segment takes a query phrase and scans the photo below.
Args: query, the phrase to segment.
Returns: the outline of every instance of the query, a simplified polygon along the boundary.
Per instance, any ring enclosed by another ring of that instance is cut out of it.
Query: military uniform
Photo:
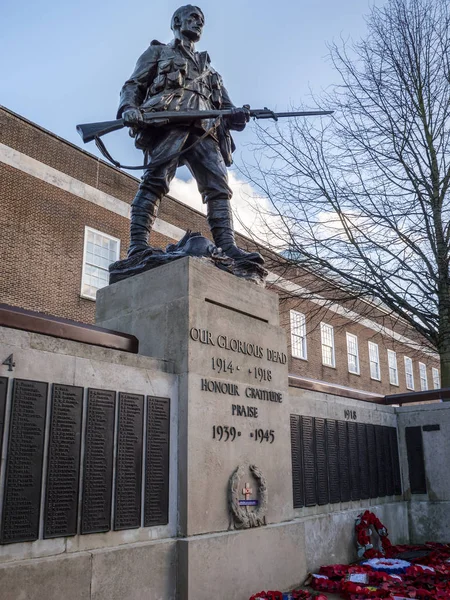
[[[179,164],[186,164],[195,178],[203,200],[207,205],[207,217],[216,245],[226,248],[229,243],[234,242],[230,202],[232,192],[228,185],[226,167],[231,164],[234,145],[228,129],[243,130],[246,123],[228,123],[205,120],[193,122],[191,126],[169,125],[134,128],[132,132],[137,147],[143,150],[150,164],[144,173],[138,192],[132,204],[131,219],[131,244],[129,254],[141,249],[147,244],[148,235],[155,219],[161,198],[166,194]],[[139,109],[144,112],[151,111],[179,111],[221,109],[234,108],[220,76],[211,66],[208,52],[191,52],[178,38],[166,45],[154,40],[139,59],[132,75],[125,83],[121,91],[118,118],[128,109]]]

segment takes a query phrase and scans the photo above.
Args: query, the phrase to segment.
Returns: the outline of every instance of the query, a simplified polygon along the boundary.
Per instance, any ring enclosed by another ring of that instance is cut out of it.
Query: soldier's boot
[[[207,203],[207,221],[211,231],[216,247],[221,248],[226,255],[235,260],[245,260],[261,264],[264,264],[264,258],[257,252],[247,252],[236,245],[230,201],[226,198],[222,198],[212,200]]]
[[[160,196],[147,190],[139,190],[131,206],[130,244],[127,254],[128,258],[141,251],[149,249],[148,241],[149,235],[156,218],[161,198]]]

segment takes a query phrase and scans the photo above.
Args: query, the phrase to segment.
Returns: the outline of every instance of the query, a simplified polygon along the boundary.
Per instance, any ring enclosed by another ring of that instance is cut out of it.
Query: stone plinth
[[[248,483],[251,491],[246,498],[260,502],[256,508],[241,507],[243,511],[259,510],[263,498],[260,482],[251,475],[249,466],[254,465],[261,470],[267,487],[266,523],[274,524],[293,519],[286,335],[279,325],[278,297],[275,293],[264,290],[223,272],[201,260],[189,257],[102,289],[97,296],[97,323],[103,327],[136,335],[140,344],[140,353],[172,361],[179,376],[179,417],[178,430],[179,450],[178,495],[179,531],[188,546],[196,541],[195,548],[203,546],[195,536],[228,531],[234,524],[228,508],[228,487],[230,477],[238,466],[243,466],[244,474],[237,487],[239,499],[244,500],[243,487]],[[258,544],[247,544],[245,540],[256,539],[253,531],[244,531],[239,545],[252,555],[252,562],[272,581],[273,555]],[[215,578],[212,570],[192,569],[188,566],[190,588],[198,590],[202,583]],[[226,539],[222,535],[211,546],[217,554],[217,567],[219,569]],[[298,565],[292,565],[291,581],[295,584],[294,571],[298,572]]]

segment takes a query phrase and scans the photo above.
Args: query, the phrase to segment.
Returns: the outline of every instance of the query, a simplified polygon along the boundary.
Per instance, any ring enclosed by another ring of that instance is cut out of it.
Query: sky
[[[84,145],[75,130],[76,124],[114,119],[121,86],[133,70],[136,60],[154,38],[164,43],[171,41],[170,19],[180,1],[98,0],[22,0],[1,0],[2,28],[0,39],[0,104],[92,153],[98,154],[94,144]],[[280,111],[304,104],[316,109],[310,98],[310,89],[316,93],[338,80],[327,57],[327,43],[344,38],[358,39],[366,34],[365,17],[373,0],[301,0],[279,0],[272,2],[265,0],[201,0],[200,6],[205,14],[204,34],[196,49],[209,51],[214,68],[220,72],[235,105],[249,104],[254,108],[268,107]],[[236,134],[235,166],[231,176],[231,185],[235,192],[235,205],[248,193],[248,186],[238,168],[245,159],[255,135],[251,123],[244,132]],[[103,138],[115,158],[126,164],[142,164],[142,154],[133,148],[133,140],[123,131]],[[171,194],[201,210],[201,205],[195,184],[186,168],[181,168],[171,189]]]

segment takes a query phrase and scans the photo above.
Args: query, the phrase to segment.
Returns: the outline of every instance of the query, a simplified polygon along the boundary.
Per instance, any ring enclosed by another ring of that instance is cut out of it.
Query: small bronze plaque
[[[74,386],[54,384],[52,388],[52,398],[46,493],[44,515],[44,538],[69,536],[77,534],[77,518],[80,460],[82,410],[83,406],[83,388]]]
[[[422,429],[424,432],[439,431],[440,429],[440,425],[438,424],[431,424],[429,425],[424,425],[423,424]]]
[[[142,448],[143,442],[143,406],[144,396],[135,394],[119,393],[118,434],[116,464],[114,530],[137,528],[141,525]]]
[[[4,434],[4,424],[6,403],[6,399],[9,379],[6,377],[0,377],[0,458],[2,454],[2,446]]]
[[[88,392],[84,465],[81,529],[82,534],[110,531],[111,525],[111,512],[112,490],[114,424],[115,414],[115,406],[116,392],[97,389],[89,389]]]
[[[147,426],[145,480],[144,527],[159,525],[164,525],[168,523],[169,493],[169,448],[170,426],[170,399],[147,396]]]
[[[48,384],[43,382],[15,379],[14,381],[8,447],[1,533],[0,539],[2,543],[7,543],[37,540],[39,532],[39,521],[46,411]]]

